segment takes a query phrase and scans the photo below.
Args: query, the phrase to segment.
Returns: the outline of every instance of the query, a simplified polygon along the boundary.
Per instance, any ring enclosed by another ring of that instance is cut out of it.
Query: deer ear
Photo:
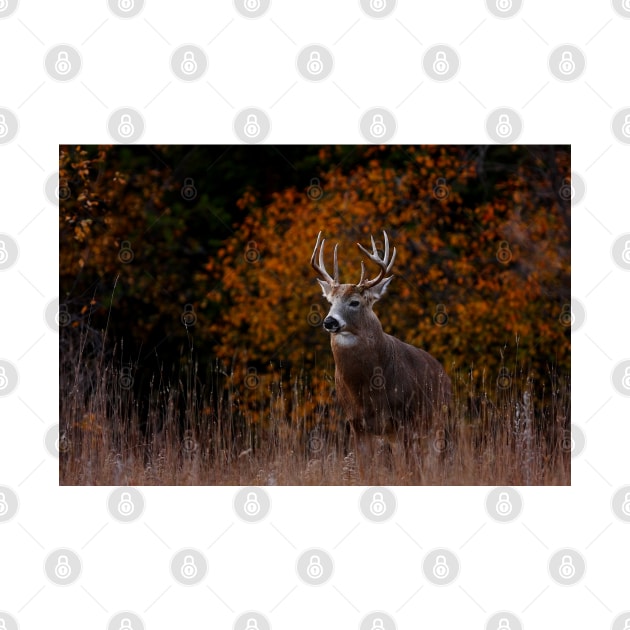
[[[376,285],[369,290],[372,298],[375,301],[379,300],[385,293],[389,284],[394,276],[389,277],[382,280]]]
[[[327,282],[318,278],[317,277],[317,281],[322,289],[322,293],[325,298],[330,302],[331,300],[330,296],[332,289],[331,285]]]

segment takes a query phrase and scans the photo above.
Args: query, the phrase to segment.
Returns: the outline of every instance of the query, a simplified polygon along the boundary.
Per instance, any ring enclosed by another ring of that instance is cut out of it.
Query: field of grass
[[[514,366],[491,379],[474,381],[466,374],[451,374],[454,387],[454,404],[448,423],[432,426],[409,447],[372,439],[370,448],[347,437],[335,407],[332,387],[328,399],[314,400],[300,380],[274,382],[258,390],[255,410],[245,399],[246,388],[232,375],[216,366],[202,370],[191,361],[182,365],[180,378],[168,382],[158,373],[141,400],[134,398],[135,368],[116,360],[117,352],[105,353],[93,335],[75,336],[67,332],[60,340],[60,485],[569,485],[571,452],[569,377],[551,373],[539,381],[531,381]]]

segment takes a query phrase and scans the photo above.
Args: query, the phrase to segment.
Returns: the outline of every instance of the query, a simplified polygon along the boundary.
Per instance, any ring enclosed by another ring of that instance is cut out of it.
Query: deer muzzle
[[[338,332],[341,327],[340,321],[331,316],[327,316],[324,320],[323,325],[326,330],[331,333]]]

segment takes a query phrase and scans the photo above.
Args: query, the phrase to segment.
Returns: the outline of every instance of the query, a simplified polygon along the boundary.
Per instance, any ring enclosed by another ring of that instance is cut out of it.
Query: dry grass
[[[312,401],[307,389],[297,381],[287,385],[278,380],[259,390],[255,414],[244,405],[243,386],[215,366],[201,377],[195,365],[182,368],[182,379],[175,383],[153,382],[144,403],[134,399],[132,383],[135,368],[118,364],[115,357],[106,360],[97,340],[88,341],[89,334],[77,339],[66,333],[62,338],[60,386],[60,485],[570,485],[570,394],[568,380],[550,374],[544,383],[531,382],[524,376],[502,378],[478,385],[461,375],[454,377],[455,402],[448,425],[437,424],[409,448],[372,440],[371,448],[347,440],[343,431],[324,428],[335,426],[336,410],[330,400]]]

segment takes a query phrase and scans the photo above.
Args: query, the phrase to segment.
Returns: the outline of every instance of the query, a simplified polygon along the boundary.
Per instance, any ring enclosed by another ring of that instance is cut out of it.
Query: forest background
[[[199,414],[216,423],[224,389],[229,382],[232,427],[261,426],[282,415],[288,431],[297,417],[304,430],[339,422],[326,406],[333,400],[334,367],[327,334],[320,325],[328,311],[309,261],[318,231],[323,231],[332,258],[332,244],[339,241],[342,282],[358,282],[361,257],[355,243],[369,244],[371,234],[381,249],[383,229],[399,252],[388,294],[374,307],[386,331],[428,351],[443,363],[453,380],[467,384],[467,392],[507,391],[517,382],[525,382],[536,397],[553,396],[561,380],[567,386],[570,370],[570,213],[571,203],[569,146],[61,146],[60,151],[60,353],[62,394],[77,377],[77,360],[88,382],[85,393],[98,386],[97,366],[109,365],[133,406],[134,422],[163,429],[165,419],[151,418],[162,388],[178,388],[179,394],[163,404],[176,406],[179,438],[199,425]],[[99,435],[108,430],[106,414],[90,413],[66,414],[65,436],[79,430]],[[206,388],[193,405],[190,391]]]

